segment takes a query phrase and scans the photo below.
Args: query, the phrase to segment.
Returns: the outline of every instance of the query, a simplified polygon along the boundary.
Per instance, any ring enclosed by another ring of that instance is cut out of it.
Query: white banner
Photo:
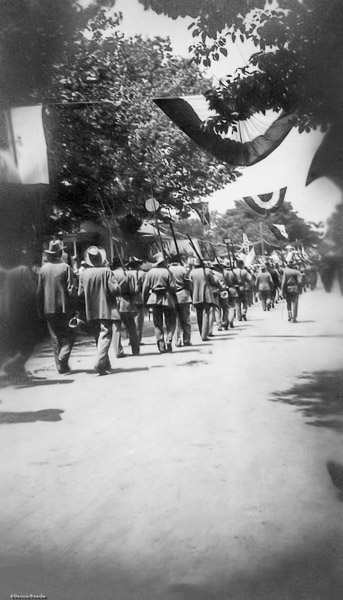
[[[41,183],[48,184],[49,180],[46,144],[42,120],[42,105],[19,107],[0,112],[0,182],[7,183],[37,184]]]

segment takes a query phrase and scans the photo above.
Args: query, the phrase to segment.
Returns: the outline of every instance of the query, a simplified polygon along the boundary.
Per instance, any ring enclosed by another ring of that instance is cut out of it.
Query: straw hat
[[[64,246],[62,242],[58,240],[54,241],[50,241],[48,250],[44,250],[45,253],[49,255],[54,256],[61,254],[66,247],[67,246]]]
[[[103,248],[99,248],[96,246],[90,246],[86,251],[85,256],[85,260],[88,265],[92,267],[99,267],[103,266],[106,259],[106,252]]]

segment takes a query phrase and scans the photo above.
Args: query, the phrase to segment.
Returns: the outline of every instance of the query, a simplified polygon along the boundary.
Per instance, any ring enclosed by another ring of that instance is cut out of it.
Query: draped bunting
[[[248,205],[251,208],[256,212],[261,215],[265,215],[276,212],[284,201],[285,196],[287,188],[285,187],[280,190],[270,193],[245,197],[243,199]]]
[[[251,166],[264,159],[280,145],[292,128],[292,115],[281,114],[278,118],[275,113],[265,115],[257,114],[247,120],[238,123],[237,132],[230,130],[227,136],[222,136],[211,131],[206,130],[204,126],[206,119],[217,114],[209,110],[205,96],[197,96],[191,96],[167,98],[155,98],[154,101],[173,122],[204,150],[208,152],[221,161],[228,163],[233,167],[242,166]]]

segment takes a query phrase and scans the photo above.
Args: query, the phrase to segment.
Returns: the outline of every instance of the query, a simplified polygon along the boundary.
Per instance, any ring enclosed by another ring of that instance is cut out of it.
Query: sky
[[[256,165],[241,169],[242,176],[235,182],[209,197],[210,210],[216,210],[222,213],[233,207],[235,201],[252,194],[261,194],[275,191],[282,187],[287,186],[286,200],[291,202],[298,215],[306,220],[313,221],[327,220],[334,210],[336,205],[342,202],[342,191],[332,182],[326,178],[320,178],[307,187],[305,185],[308,169],[316,150],[324,136],[318,131],[300,135],[296,130],[292,130],[278,148],[268,157]],[[122,31],[129,36],[140,35],[152,37],[157,36],[165,37],[170,36],[174,53],[188,56],[188,46],[194,42],[187,25],[193,22],[191,18],[173,20],[166,16],[157,14],[152,11],[145,11],[142,5],[136,0],[117,0],[114,11],[123,13]],[[244,66],[253,47],[240,43],[229,47],[229,58],[212,64],[204,75],[215,83],[225,74],[232,72],[239,66]]]

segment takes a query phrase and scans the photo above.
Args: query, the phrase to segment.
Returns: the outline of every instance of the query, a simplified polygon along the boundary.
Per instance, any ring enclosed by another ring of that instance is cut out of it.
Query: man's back
[[[41,311],[45,314],[67,313],[70,307],[70,297],[73,291],[74,284],[72,270],[65,262],[46,262],[42,267],[39,275],[38,294]]]

